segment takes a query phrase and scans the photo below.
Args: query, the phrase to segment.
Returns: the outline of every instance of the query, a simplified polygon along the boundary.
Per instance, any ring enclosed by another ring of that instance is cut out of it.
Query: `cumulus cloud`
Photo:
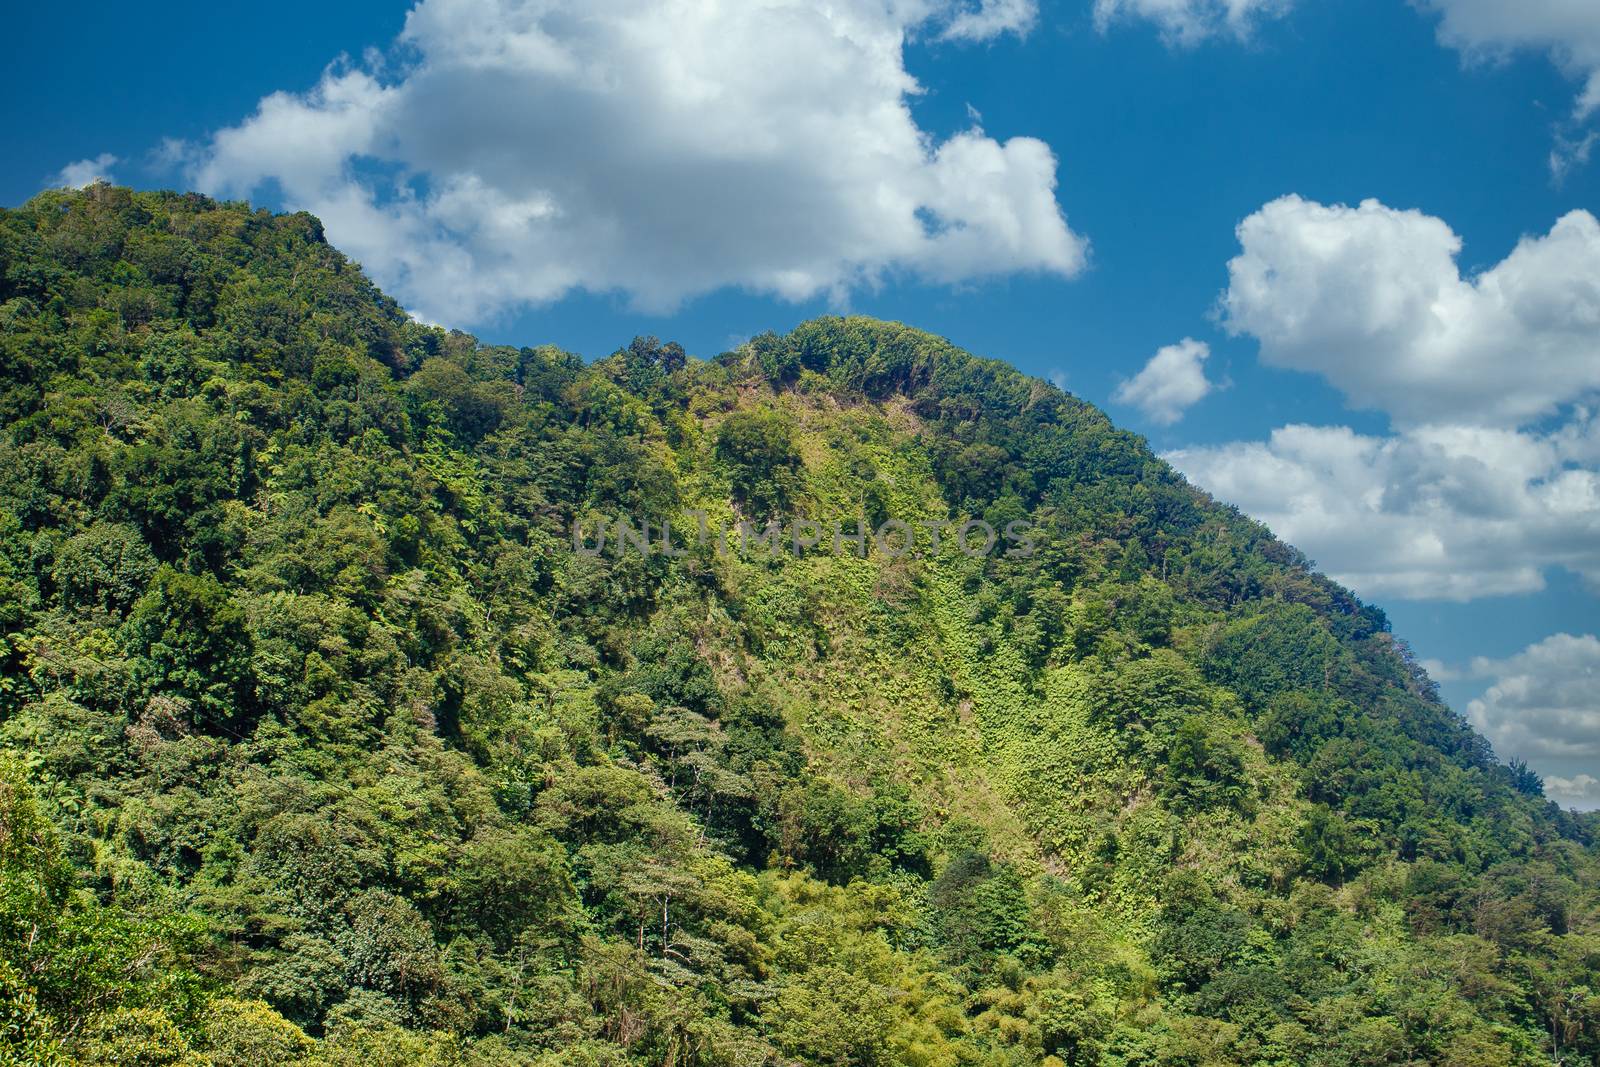
[[[1036,17],[1035,0],[844,0],[826,5],[784,0],[421,0],[386,63],[334,67],[308,92],[272,94],[247,118],[200,147],[189,176],[204,191],[241,197],[271,187],[290,205],[320,214],[331,237],[422,317],[463,325],[576,290],[625,292],[639,305],[663,311],[696,294],[734,285],[791,299],[834,296],[902,274],[948,284],[1024,270],[1073,276],[1085,265],[1086,242],[1070,230],[1056,197],[1057,158],[1034,138],[995,139],[976,126],[939,143],[916,125],[907,103],[921,89],[904,67],[903,46],[912,35],[970,41],[1026,31]]]
[[[1579,773],[1571,777],[1552,775],[1543,776],[1546,797],[1565,807],[1574,807],[1587,810],[1600,807],[1600,779],[1586,773]]]
[[[1282,15],[1290,8],[1290,0],[1095,0],[1094,15],[1097,26],[1104,32],[1114,22],[1141,19],[1154,23],[1167,42],[1181,46],[1192,46],[1212,36],[1229,36],[1240,39],[1248,38],[1257,24],[1266,19]]]
[[[1388,436],[1359,434],[1346,427],[1287,426],[1274,431],[1268,440],[1176,450],[1165,457],[1197,484],[1266,523],[1276,534],[1307,552],[1331,575],[1367,598],[1467,600],[1543,589],[1548,568],[1565,567],[1600,585],[1600,475],[1593,469],[1600,458],[1600,422],[1586,413],[1563,430],[1547,434],[1468,426],[1432,426]]]
[[[1203,364],[1210,354],[1209,345],[1186,337],[1178,344],[1162,347],[1136,376],[1121,383],[1113,394],[1114,402],[1136,407],[1155,423],[1169,425],[1178,422],[1187,410],[1213,390],[1213,385],[1205,376]]]
[[[109,182],[113,180],[112,169],[119,161],[118,157],[110,153],[102,153],[96,157],[77,161],[67,164],[51,181],[51,186],[57,188],[81,188],[99,181]]]
[[[1588,211],[1575,211],[1558,220],[1547,235],[1524,238],[1504,260],[1476,277],[1463,277],[1456,262],[1463,243],[1444,221],[1414,210],[1397,210],[1370,199],[1357,207],[1327,206],[1289,195],[1266,205],[1237,227],[1243,252],[1228,264],[1230,284],[1221,301],[1229,332],[1257,337],[1265,363],[1321,374],[1358,405],[1387,411],[1401,423],[1457,422],[1490,425],[1519,425],[1600,390],[1600,223]]]
[[[1467,704],[1467,719],[1492,742],[1501,759],[1524,761],[1542,775],[1546,797],[1562,806],[1583,809],[1600,809],[1600,780],[1593,772],[1600,767],[1600,640],[1593,635],[1554,634],[1505,659],[1477,657],[1462,676],[1482,679],[1485,686],[1480,696]]]
[[[1498,60],[1515,51],[1530,50],[1548,53],[1561,69],[1581,85],[1574,108],[1574,118],[1582,122],[1600,109],[1600,7],[1585,0],[1518,0],[1513,4],[1503,0],[1418,0],[1422,8],[1440,14],[1439,39],[1474,60]]]
[[[1600,223],[1585,211],[1568,214],[1543,236],[1525,238],[1502,262],[1474,277],[1462,277],[1456,262],[1462,242],[1443,220],[1369,201],[1355,207],[1321,205],[1290,195],[1266,205],[1238,226],[1241,254],[1229,263],[1230,283],[1220,302],[1227,330],[1257,338],[1263,362],[1321,375],[1359,405],[1388,413],[1396,428],[1392,434],[1363,434],[1342,426],[1286,425],[1262,441],[1242,441],[1175,451],[1168,458],[1199,485],[1262,520],[1363,596],[1456,600],[1539,591],[1550,568],[1566,568],[1600,588]]]
[[[1600,640],[1593,635],[1577,636],[1563,633],[1554,635],[1505,660],[1476,659],[1473,673],[1493,680],[1481,697],[1468,703],[1468,717],[1491,741],[1502,758],[1520,758],[1532,763],[1553,758],[1600,759]],[[1592,789],[1595,781],[1586,774],[1587,784],[1574,779],[1553,782],[1558,791],[1568,793]]]
[[[1439,683],[1447,683],[1462,680],[1463,674],[1443,661],[1435,658],[1426,658],[1419,661],[1419,664],[1432,680]]]

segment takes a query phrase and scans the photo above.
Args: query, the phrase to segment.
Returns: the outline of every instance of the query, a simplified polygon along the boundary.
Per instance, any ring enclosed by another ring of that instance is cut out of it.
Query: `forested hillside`
[[[591,365],[555,348],[500,348],[412,321],[326,242],[315,218],[98,185],[0,212],[0,1064],[873,1067],[1600,1063],[1600,824],[1549,805],[1527,768],[1504,766],[1447,706],[1385,621],[1259,525],[1206,498],[1090,405],[903,325],[823,319],[703,362],[646,337]],[[751,552],[717,533],[798,516],[818,522],[1027,524],[1034,549],[895,551],[867,540]],[[672,552],[616,545],[621,518],[673,526]]]

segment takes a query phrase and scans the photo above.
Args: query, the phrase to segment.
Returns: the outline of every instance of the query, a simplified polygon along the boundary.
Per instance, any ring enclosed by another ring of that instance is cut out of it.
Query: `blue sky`
[[[1387,612],[1503,755],[1528,758],[1564,803],[1600,807],[1600,655],[1594,577],[1600,576],[1600,378],[1600,231],[1600,167],[1575,150],[1596,128],[1585,87],[1600,93],[1600,14],[1554,0],[1505,5],[1481,0],[1233,0],[1234,22],[1220,0],[1120,0],[1010,0],[848,0],[848,25],[786,21],[798,0],[770,0],[771,14],[701,4],[690,31],[635,0],[603,0],[614,21],[580,26],[569,1],[426,0],[399,48],[410,4],[282,2],[263,12],[214,4],[12,10],[13,61],[0,75],[9,151],[0,160],[0,204],[18,204],[43,187],[101,172],[138,187],[195,186],[273,206],[318,208],[334,238],[411,307],[495,342],[558,344],[593,358],[648,332],[710,357],[755,333],[841,309],[906,321],[1065,385],[1141,433],[1199,483],[1261,517]],[[562,49],[588,64],[579,75],[533,51],[505,52],[505,40]],[[752,160],[744,146],[792,131],[800,148]],[[429,272],[464,248],[470,260],[447,286]],[[711,198],[697,195],[725,157],[737,170]],[[395,245],[409,234],[434,242],[415,260]],[[351,191],[376,191],[364,208],[345,210]],[[614,99],[598,104],[587,77],[612,87]],[[290,93],[268,123],[261,100]],[[615,54],[633,68],[591,73]],[[806,247],[785,260],[771,246]]]

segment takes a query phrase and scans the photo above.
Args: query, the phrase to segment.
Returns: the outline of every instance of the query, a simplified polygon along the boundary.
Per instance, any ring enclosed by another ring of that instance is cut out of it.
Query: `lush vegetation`
[[[1600,825],[1547,804],[1527,768],[1503,766],[1438,696],[1384,620],[1255,523],[1205,498],[1086,403],[907,327],[857,319],[817,321],[704,362],[647,338],[591,365],[553,348],[500,348],[412,322],[326,242],[314,218],[94,185],[0,215],[0,1064],[1001,1067],[1082,1065],[1600,1063]],[[694,530],[700,513],[716,528],[777,515],[1033,522],[1034,554],[724,554],[703,543],[679,555],[575,552],[570,528],[627,515]]]

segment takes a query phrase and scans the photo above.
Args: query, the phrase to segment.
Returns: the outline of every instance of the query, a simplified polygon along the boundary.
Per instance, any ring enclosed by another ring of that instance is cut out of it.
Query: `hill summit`
[[[1448,709],[1386,621],[1260,525],[1200,493],[1092,405],[907,326],[858,318],[819,319],[704,361],[645,337],[592,364],[551,347],[498,347],[411,320],[327,242],[315,218],[95,184],[0,214],[0,1063],[748,1067],[1600,1063],[1600,888],[1593,817],[1563,813]]]

